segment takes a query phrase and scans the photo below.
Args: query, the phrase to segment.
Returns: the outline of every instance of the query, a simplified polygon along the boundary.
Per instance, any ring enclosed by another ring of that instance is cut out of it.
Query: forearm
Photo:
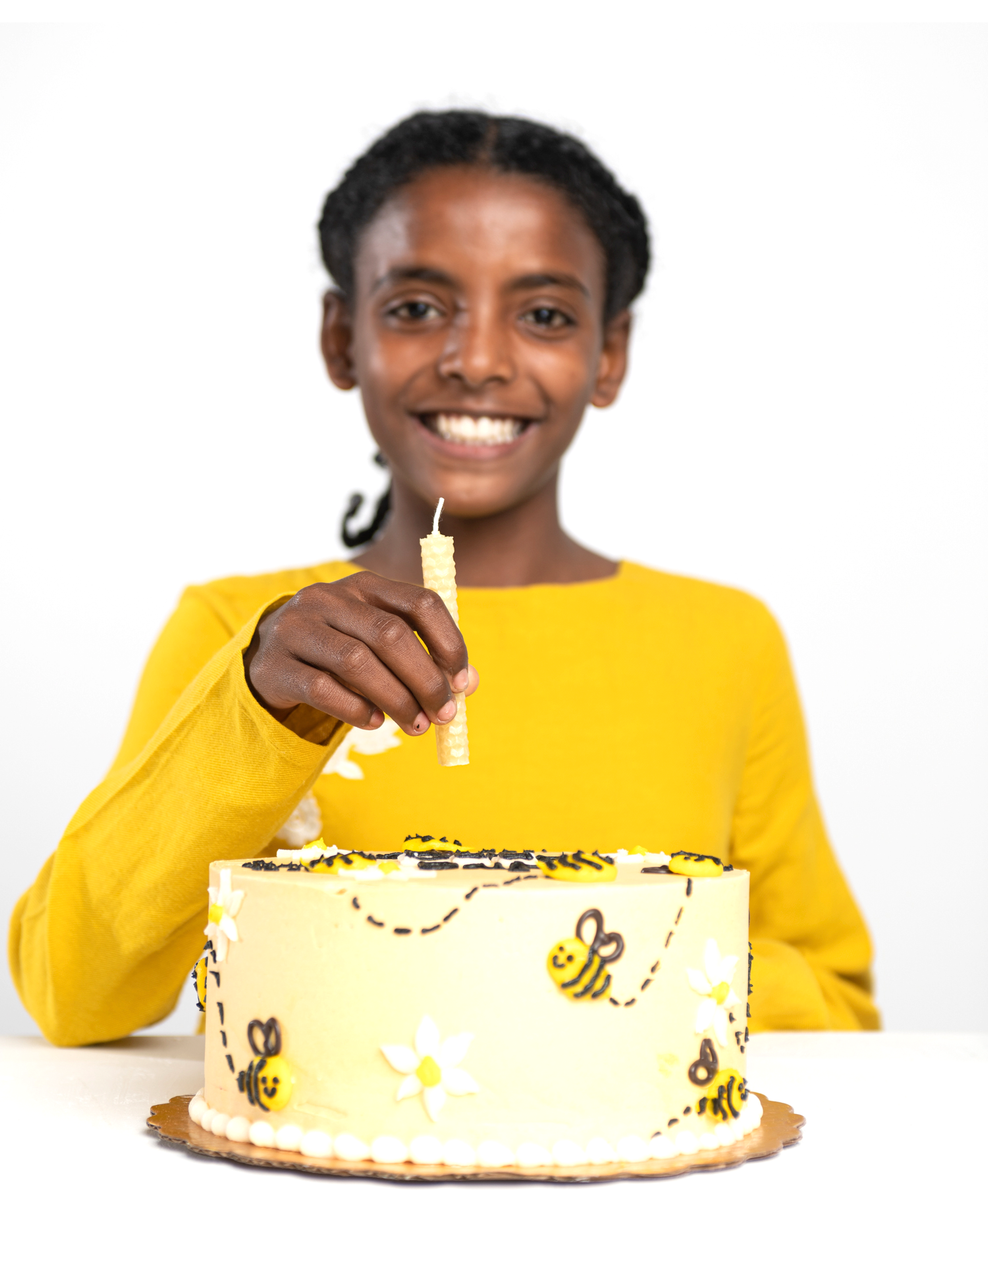
[[[263,850],[310,787],[347,726],[327,720],[307,739],[273,719],[253,698],[244,679],[242,655],[256,620],[249,624],[209,661],[172,709],[143,751],[128,765],[112,773],[85,801],[34,885],[17,905],[10,932],[10,966],[21,997],[47,1037],[56,1043],[78,1044],[115,1038],[163,1017],[171,1008],[202,944],[209,862],[252,857]]]

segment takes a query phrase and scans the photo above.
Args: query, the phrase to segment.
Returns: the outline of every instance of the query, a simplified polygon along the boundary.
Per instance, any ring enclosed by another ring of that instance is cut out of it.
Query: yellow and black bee
[[[319,839],[304,845],[299,858],[302,867],[313,873],[338,875],[341,869],[354,870],[376,865],[376,859],[367,857],[360,852],[336,850],[331,854],[321,836]],[[315,856],[309,857],[302,856],[310,852]]]
[[[265,1111],[277,1111],[285,1107],[290,1099],[294,1082],[291,1072],[291,1065],[281,1054],[281,1031],[277,1019],[271,1018],[265,1022],[255,1019],[250,1022],[248,1028],[248,1041],[255,1056],[246,1070],[239,1073],[238,1084],[240,1091],[246,1093],[250,1102]],[[263,1042],[259,1045],[254,1038],[259,1031]]]
[[[685,851],[681,851],[672,855],[667,868],[671,873],[696,878],[708,878],[721,876],[725,870],[732,870],[731,866],[726,868],[720,859],[712,855],[698,854]]]
[[[699,1099],[697,1107],[697,1114],[710,1116],[719,1122],[738,1118],[747,1096],[746,1084],[740,1073],[733,1069],[724,1069],[717,1073],[707,1089],[704,1096]]]
[[[195,990],[197,1009],[201,1012],[205,1011],[207,995],[208,964],[210,957],[215,962],[215,951],[211,941],[207,941],[203,949],[203,953],[192,969],[190,976]]]
[[[617,874],[617,867],[613,858],[606,855],[599,855],[596,851],[590,855],[584,854],[580,849],[572,854],[541,856],[539,861],[543,874],[551,879],[580,882],[602,882],[613,881]]]
[[[424,853],[434,853],[441,852],[449,855],[466,854],[472,852],[471,848],[462,845],[460,841],[455,839],[449,839],[445,836],[436,837],[430,834],[422,835],[417,833],[406,837],[403,843],[403,851],[407,854],[414,856]]]
[[[588,996],[595,1001],[605,994],[611,983],[611,976],[604,967],[617,961],[624,952],[624,939],[619,933],[605,933],[602,913],[597,909],[589,909],[581,915],[576,926],[576,936],[559,943],[551,951],[547,960],[547,969],[553,980],[568,998],[577,1000]],[[589,919],[595,922],[595,935],[589,944],[582,939],[582,930]]]

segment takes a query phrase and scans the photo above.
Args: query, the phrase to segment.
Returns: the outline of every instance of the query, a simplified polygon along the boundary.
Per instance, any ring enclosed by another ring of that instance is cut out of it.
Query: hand
[[[437,593],[365,571],[335,581],[307,586],[261,622],[244,657],[247,681],[257,701],[281,721],[299,704],[303,703],[358,728],[374,729],[383,723],[385,712],[409,735],[424,734],[430,723],[445,724],[455,716],[454,692],[472,693],[480,682],[475,670],[469,666],[463,637]]]

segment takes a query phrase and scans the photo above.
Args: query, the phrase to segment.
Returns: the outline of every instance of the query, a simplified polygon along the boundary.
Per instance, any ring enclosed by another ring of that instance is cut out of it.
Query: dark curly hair
[[[612,174],[582,142],[549,126],[522,118],[490,115],[481,111],[454,110],[439,112],[419,112],[397,123],[357,159],[325,201],[319,226],[322,257],[327,269],[344,295],[352,296],[354,263],[359,237],[391,195],[426,170],[453,165],[485,166],[501,172],[527,175],[556,187],[578,209],[603,248],[606,265],[605,322],[626,307],[643,289],[650,259],[649,238],[645,217],[636,198],[622,189]]]

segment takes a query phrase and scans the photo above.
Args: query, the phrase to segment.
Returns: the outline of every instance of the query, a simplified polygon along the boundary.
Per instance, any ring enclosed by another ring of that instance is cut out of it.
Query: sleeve
[[[764,610],[754,669],[753,701],[749,736],[732,831],[732,862],[751,873],[750,928],[752,952],[750,1010],[750,1030],[854,1030],[879,1028],[879,1015],[871,997],[871,946],[866,927],[832,850],[813,789],[807,740],[799,699],[784,640],[775,621]]]
[[[233,636],[195,589],[187,592],[149,659],[122,748],[110,773],[82,804],[36,881],[15,907],[9,938],[10,967],[20,997],[49,1041],[73,1046],[115,1039],[161,1019],[172,1009],[201,947],[207,908],[208,866],[213,860],[250,858],[262,851],[312,785],[347,726],[304,708],[283,725],[259,706],[246,683],[242,657],[261,618],[289,597],[269,601]]]

